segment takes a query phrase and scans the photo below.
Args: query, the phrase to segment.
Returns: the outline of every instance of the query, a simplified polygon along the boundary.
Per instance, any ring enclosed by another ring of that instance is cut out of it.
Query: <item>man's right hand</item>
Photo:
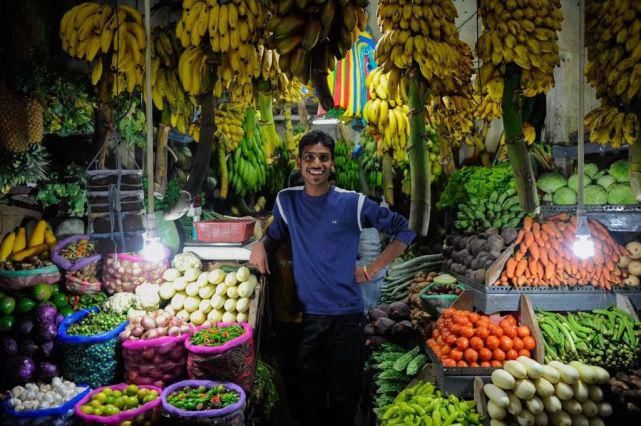
[[[254,244],[251,250],[250,258],[249,259],[249,263],[257,268],[261,274],[269,274],[270,272],[268,263],[268,259],[264,243],[259,241],[258,243]]]

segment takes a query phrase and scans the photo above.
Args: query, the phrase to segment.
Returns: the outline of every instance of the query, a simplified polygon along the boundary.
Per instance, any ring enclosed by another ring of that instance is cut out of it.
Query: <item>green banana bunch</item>
[[[428,154],[430,162],[430,171],[429,175],[430,183],[432,183],[442,176],[443,172],[440,159],[440,148],[437,140],[438,136],[434,130],[430,127],[426,125],[426,136],[429,138],[426,144],[428,150]],[[399,166],[403,172],[402,189],[403,193],[409,196],[411,192],[411,177],[409,163],[406,159]]]
[[[370,191],[374,194],[380,193],[383,189],[382,180],[382,156],[377,151],[377,145],[375,139],[369,134],[363,131],[361,138],[361,144],[363,148],[363,155],[361,159],[361,169],[365,176],[366,181]]]
[[[336,178],[336,185],[341,188],[351,190],[360,190],[360,171],[358,163],[351,157],[351,147],[345,140],[338,140],[335,146],[334,154],[334,158]]]
[[[500,229],[509,227],[514,228],[518,226],[526,213],[520,206],[516,189],[513,188],[501,194],[497,192],[493,192],[487,201],[475,198],[470,199],[466,203],[458,205],[457,220],[455,223],[455,228],[469,232],[482,232],[490,228]]]
[[[277,148],[277,158],[267,169],[265,189],[270,194],[275,194],[286,186],[290,170],[289,165],[289,154],[286,146],[281,144]]]
[[[245,196],[246,194],[258,192],[266,183],[267,165],[265,153],[261,133],[258,128],[255,108],[248,108],[244,118],[243,125],[244,134],[240,140],[240,144],[232,152],[227,158],[228,180],[231,186],[236,193],[241,196]]]

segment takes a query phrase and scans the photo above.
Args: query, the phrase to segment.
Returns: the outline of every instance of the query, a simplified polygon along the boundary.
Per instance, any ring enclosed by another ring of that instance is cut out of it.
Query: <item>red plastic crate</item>
[[[241,243],[246,241],[254,234],[254,220],[213,220],[211,221],[200,221],[195,223],[196,228],[197,240],[201,242],[212,243]]]

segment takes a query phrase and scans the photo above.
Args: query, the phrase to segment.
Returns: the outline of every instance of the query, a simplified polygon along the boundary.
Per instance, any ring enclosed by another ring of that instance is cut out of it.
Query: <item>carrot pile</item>
[[[534,221],[531,217],[526,217],[516,240],[515,254],[507,261],[503,273],[494,285],[531,286],[591,285],[609,290],[614,285],[622,285],[625,275],[617,265],[621,256],[630,254],[625,248],[614,241],[604,226],[595,220],[588,220],[595,252],[593,257],[583,260],[574,255],[572,247],[575,240],[576,224],[576,216],[570,216],[565,212],[541,222]]]
[[[496,324],[491,321],[489,316],[463,310],[448,308],[435,323],[431,338],[427,340],[428,345],[437,356],[445,367],[502,367],[504,361],[513,360],[520,356],[531,357],[531,351],[535,349],[536,343],[528,326],[519,326],[516,319],[512,315],[507,315]]]

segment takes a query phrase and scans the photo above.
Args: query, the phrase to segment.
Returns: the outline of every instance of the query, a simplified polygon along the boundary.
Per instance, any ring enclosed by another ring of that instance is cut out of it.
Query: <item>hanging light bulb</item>
[[[149,215],[147,218],[147,232],[145,233],[144,246],[140,253],[145,260],[156,263],[167,257],[167,249],[164,245],[160,243],[160,239],[158,234],[155,215]]]
[[[577,214],[577,219],[576,238],[573,244],[573,251],[574,255],[581,259],[586,259],[594,256],[594,245],[588,223],[587,217],[584,212],[583,214]]]

